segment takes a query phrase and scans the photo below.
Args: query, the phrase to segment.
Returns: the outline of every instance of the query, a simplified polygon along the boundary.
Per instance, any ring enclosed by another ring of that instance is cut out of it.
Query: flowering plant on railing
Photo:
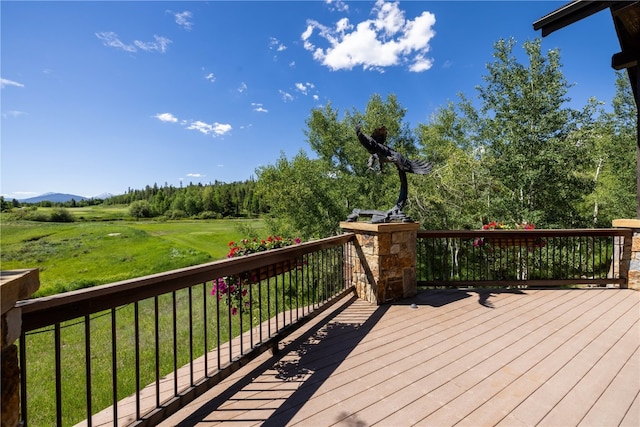
[[[503,224],[505,223],[493,221],[483,225],[482,230],[498,230],[502,229],[506,230],[515,229],[530,230],[535,229],[535,225],[524,220],[522,223],[515,223],[515,227],[508,225]]]
[[[501,222],[492,221],[492,222],[483,225],[482,230],[531,230],[535,229],[535,225],[524,220],[522,223],[515,223],[514,226],[508,225]],[[475,247],[483,246],[487,243],[487,239],[483,238],[475,238],[473,245]],[[544,241],[537,239],[535,246],[538,246],[546,244]],[[506,239],[498,239],[500,242],[504,243]],[[516,240],[515,243],[519,243],[519,240]]]
[[[217,279],[213,281],[212,295],[217,297],[219,301],[224,300],[231,308],[231,314],[236,315],[240,309],[247,309],[249,306],[249,301],[243,301],[243,298],[248,294],[248,289],[252,284],[260,282],[259,272],[254,271],[237,275],[229,276]],[[228,244],[229,248],[229,252],[226,258],[232,258],[293,245],[301,242],[300,238],[285,238],[278,236],[270,236],[266,239],[243,239],[239,242],[232,241]]]
[[[259,240],[255,239],[251,240],[247,239],[243,239],[238,243],[233,241],[228,244],[230,250],[226,258],[230,258],[249,254],[288,246],[295,244],[298,244],[302,241],[298,238],[293,239],[289,238],[285,238],[278,236],[270,236],[266,239]]]

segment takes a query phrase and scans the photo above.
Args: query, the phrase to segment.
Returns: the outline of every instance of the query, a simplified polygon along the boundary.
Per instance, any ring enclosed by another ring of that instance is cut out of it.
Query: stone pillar
[[[356,287],[357,295],[361,298],[378,305],[403,298],[415,296],[417,292],[416,265],[416,247],[418,223],[392,223],[374,224],[362,222],[341,222],[340,226],[344,231],[355,233],[357,240],[352,244],[348,270]]]
[[[1,413],[0,426],[12,427],[20,425],[20,372],[17,346],[13,343],[21,336],[21,310],[15,307],[15,303],[19,300],[29,298],[39,287],[39,272],[36,268],[26,270],[12,270],[0,272],[0,287],[1,325],[0,330],[2,351],[1,352]]]
[[[620,228],[631,228],[633,235],[631,242],[623,242],[623,247],[621,265],[621,274],[627,273],[628,288],[638,290],[640,290],[640,219],[617,219],[612,221],[612,226]]]

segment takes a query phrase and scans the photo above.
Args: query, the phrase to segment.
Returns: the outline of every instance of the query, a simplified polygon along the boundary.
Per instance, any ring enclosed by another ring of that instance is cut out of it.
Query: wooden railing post
[[[2,348],[1,355],[1,416],[0,425],[11,427],[20,425],[20,369],[18,361],[18,350],[14,342],[21,336],[21,309],[14,307],[17,300],[29,298],[39,287],[39,271],[35,268],[25,270],[13,270],[0,272],[1,323],[0,331]]]
[[[617,219],[612,222],[613,227],[624,228],[630,228],[632,231],[632,238],[624,240],[620,272],[621,276],[626,273],[627,288],[636,290],[640,290],[640,219]]]
[[[357,295],[361,298],[376,304],[380,304],[399,299],[415,296],[417,292],[416,263],[416,246],[418,223],[393,223],[373,224],[362,222],[341,222],[340,226],[344,231],[356,233],[356,241],[352,243],[356,255],[351,257],[351,265],[349,269],[352,273]]]

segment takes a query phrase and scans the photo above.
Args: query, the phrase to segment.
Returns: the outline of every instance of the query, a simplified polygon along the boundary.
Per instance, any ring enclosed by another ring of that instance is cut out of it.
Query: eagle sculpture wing
[[[362,133],[360,123],[356,127],[356,132],[360,142],[372,156],[376,156],[380,162],[385,162],[394,163],[398,169],[406,172],[418,174],[426,174],[430,172],[432,168],[432,163],[424,160],[410,160],[406,158],[398,152],[392,149],[385,144],[387,133],[385,126],[375,129],[371,136]]]

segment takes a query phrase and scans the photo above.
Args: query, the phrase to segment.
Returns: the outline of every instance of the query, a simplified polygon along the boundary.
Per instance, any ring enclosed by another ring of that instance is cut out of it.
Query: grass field
[[[98,221],[67,223],[51,223],[24,221],[1,221],[0,226],[0,257],[2,270],[29,268],[39,268],[41,287],[35,296],[43,296],[142,276],[203,263],[224,258],[228,251],[228,241],[238,240],[252,233],[262,234],[265,226],[261,220],[212,220],[152,222],[120,221]],[[93,215],[99,215],[99,210],[93,209]]]
[[[210,296],[210,284],[195,286],[191,294],[188,289],[182,289],[173,294],[165,294],[158,297],[156,311],[154,298],[119,307],[112,312],[106,311],[91,316],[90,327],[91,332],[90,345],[91,392],[92,410],[96,412],[113,404],[112,378],[114,371],[111,349],[113,343],[111,339],[113,315],[117,335],[115,355],[118,400],[130,395],[136,391],[136,336],[139,342],[140,383],[142,387],[155,381],[156,366],[161,378],[192,360],[188,343],[193,342],[193,353],[196,358],[217,346],[218,339],[223,343],[245,331],[251,326],[268,319],[268,311],[265,304],[261,312],[257,309],[234,316],[229,315],[227,306],[223,301],[216,308],[216,299]],[[55,344],[54,327],[49,327],[26,334],[26,376],[30,426],[50,426],[56,424],[56,382],[51,380],[54,376],[56,365],[53,349]],[[86,418],[87,381],[84,368],[86,357],[85,324],[80,318],[60,324],[61,366],[62,425],[74,425]],[[271,316],[276,314],[276,290],[273,284],[268,288],[262,284],[262,295],[271,294],[263,303],[269,305]],[[204,344],[205,310],[208,330],[206,348]],[[133,326],[137,317],[140,323],[137,332]],[[155,358],[156,344],[159,354],[157,366]],[[156,332],[154,322],[157,315],[158,327]],[[207,307],[203,309],[203,292]],[[282,299],[277,307],[283,311]],[[175,325],[172,318],[174,308],[176,319]],[[239,321],[242,315],[243,321],[242,328]],[[306,303],[302,294],[300,302]],[[294,305],[297,297],[292,296]],[[174,359],[174,344],[176,351]]]
[[[227,257],[229,242],[247,237],[264,236],[265,226],[261,220],[232,220],[126,221],[126,209],[88,207],[68,209],[77,217],[85,220],[72,223],[61,223],[6,220],[4,216],[0,222],[0,248],[1,270],[39,268],[41,285],[35,296],[43,296],[146,275],[203,263]],[[52,331],[48,329],[28,334],[28,391],[30,403],[41,409],[31,413],[30,425],[52,425],[55,421],[54,383],[49,380],[53,372]],[[73,424],[85,418],[82,409],[85,400],[78,391],[84,389],[83,380],[75,365],[84,355],[84,334],[80,325],[73,321],[63,324],[64,360],[62,368],[64,372],[63,394],[65,401],[64,423]],[[100,349],[109,343],[110,317],[99,314],[91,320],[92,342],[96,357],[92,359],[94,384],[93,399],[96,408],[108,406],[111,398],[109,393],[110,363]],[[133,375],[131,330],[126,328],[133,323],[133,306],[129,305],[118,309],[118,372],[125,383],[119,384],[120,398],[135,390],[135,385],[129,384]],[[203,331],[189,331],[183,327],[188,322],[179,322],[181,329],[178,333],[180,342],[188,341],[190,332],[199,337]],[[171,354],[162,353],[161,360],[163,375],[173,370]],[[153,319],[149,305],[150,301],[146,301],[140,305],[142,319]],[[160,299],[160,313],[171,313],[170,300],[165,296]],[[172,330],[162,320],[162,341],[170,340],[165,335]],[[178,316],[183,319],[187,312],[184,303],[179,303]],[[178,364],[186,363],[188,354],[181,350]],[[145,384],[152,381],[152,372],[144,374],[142,380]],[[176,293],[179,300],[187,298],[186,290]],[[144,363],[148,365],[151,355],[145,350]],[[201,345],[194,350],[201,355],[204,351]],[[235,325],[234,332],[239,333]]]
[[[74,207],[62,208],[74,217],[76,221],[82,222],[87,221],[112,221],[133,220],[129,212],[129,207],[126,205],[119,205],[109,206],[98,205],[94,206]],[[33,206],[25,208],[25,212],[39,216],[47,217],[57,210],[62,209],[57,207],[36,207]],[[20,217],[21,209],[16,210],[14,209],[13,213]]]
[[[106,221],[130,219],[129,210],[129,206],[93,206],[70,208],[65,208],[79,220],[84,221]],[[45,213],[47,208],[38,208],[39,212],[42,209]]]

